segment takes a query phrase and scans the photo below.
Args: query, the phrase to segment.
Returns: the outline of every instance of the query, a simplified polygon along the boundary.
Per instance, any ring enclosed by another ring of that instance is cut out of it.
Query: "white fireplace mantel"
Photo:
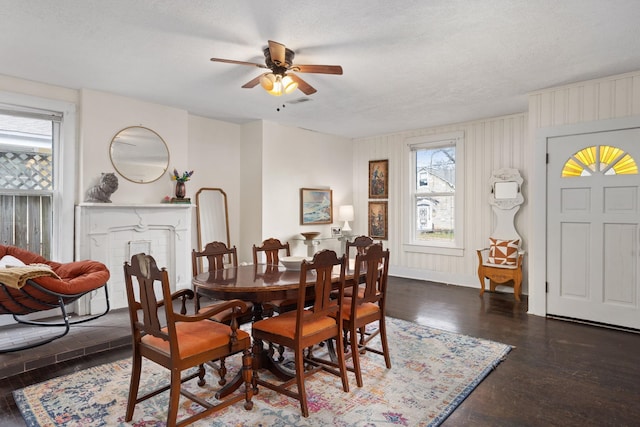
[[[109,299],[111,308],[121,308],[127,306],[123,266],[135,253],[144,252],[153,256],[159,268],[166,267],[170,277],[172,291],[185,288],[191,288],[191,241],[193,209],[195,205],[185,204],[143,204],[83,203],[75,207],[76,247],[75,252],[77,260],[90,259],[104,263],[110,271],[111,277],[108,283]],[[100,312],[106,304],[103,293],[94,293],[84,307],[77,307],[80,312]]]

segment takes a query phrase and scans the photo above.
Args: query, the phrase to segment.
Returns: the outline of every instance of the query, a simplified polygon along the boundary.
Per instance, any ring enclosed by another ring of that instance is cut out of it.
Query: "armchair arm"
[[[171,295],[171,300],[173,301],[178,299],[182,299],[181,305],[181,309],[180,313],[185,316],[187,312],[186,305],[186,300],[189,299],[189,300],[193,299],[195,294],[192,290],[188,289],[182,289],[175,292]],[[165,305],[165,300],[161,300],[157,302],[157,308],[161,307]]]
[[[194,322],[209,319],[214,315],[229,309],[232,309],[232,323],[235,319],[236,313],[240,313],[247,310],[247,306],[245,302],[238,299],[231,300],[222,302],[212,305],[200,310],[199,312],[193,315],[177,314],[175,316],[177,321]]]
[[[481,249],[477,249],[477,253],[479,264],[480,265],[484,264],[485,260],[485,256],[484,255],[486,251],[488,254],[489,248],[483,248]]]

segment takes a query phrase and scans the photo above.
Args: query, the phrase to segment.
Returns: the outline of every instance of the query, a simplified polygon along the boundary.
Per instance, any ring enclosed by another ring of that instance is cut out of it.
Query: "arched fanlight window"
[[[588,176],[596,174],[612,175],[621,174],[638,174],[638,168],[634,159],[627,153],[617,147],[602,145],[598,145],[585,148],[579,151],[566,161],[562,171],[562,177],[571,177]]]

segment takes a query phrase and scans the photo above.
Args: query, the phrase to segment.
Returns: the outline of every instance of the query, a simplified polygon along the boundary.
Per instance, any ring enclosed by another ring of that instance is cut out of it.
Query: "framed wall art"
[[[369,224],[368,229],[368,233],[371,238],[384,240],[388,240],[388,214],[387,201],[370,201],[368,205],[368,218]]]
[[[322,189],[300,188],[300,211],[301,225],[329,224],[333,223],[332,210],[332,190],[328,189]]]
[[[373,161],[369,161],[369,198],[374,199],[384,199],[388,198],[388,160],[375,160]]]

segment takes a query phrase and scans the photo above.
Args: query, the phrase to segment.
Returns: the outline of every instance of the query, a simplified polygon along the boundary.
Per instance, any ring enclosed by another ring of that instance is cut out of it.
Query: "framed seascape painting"
[[[300,188],[300,216],[302,225],[325,224],[329,224],[333,223],[332,210],[332,190],[328,189],[320,189]]]
[[[369,201],[368,214],[369,222],[368,233],[371,238],[384,240],[388,240],[388,218],[387,201]]]
[[[388,199],[388,160],[375,160],[373,161],[369,161],[369,199]]]

